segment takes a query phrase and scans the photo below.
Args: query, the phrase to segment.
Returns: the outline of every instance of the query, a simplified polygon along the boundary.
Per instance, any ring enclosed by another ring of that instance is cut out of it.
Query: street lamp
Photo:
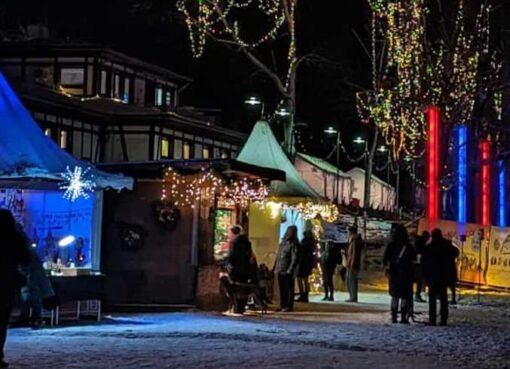
[[[368,210],[370,206],[371,190],[372,165],[371,154],[368,150],[368,141],[358,136],[353,142],[356,144],[360,144],[364,145],[365,174],[364,193],[364,199],[363,203],[364,213],[364,235],[365,249],[367,244],[367,224]]]
[[[333,192],[333,196],[337,205],[339,204],[339,193],[338,189],[339,185],[339,172],[340,150],[340,132],[332,127],[331,126],[323,132],[329,135],[335,135],[335,133],[337,137],[336,148],[336,168],[335,187]],[[327,192],[325,195],[327,196]]]
[[[261,106],[261,113],[260,115],[262,120],[264,116],[265,106],[265,105],[263,101],[257,97],[253,96],[251,96],[244,101],[245,104],[252,106]]]
[[[284,108],[281,108],[275,112],[275,114],[280,116],[282,117],[286,117],[291,115],[291,112]]]

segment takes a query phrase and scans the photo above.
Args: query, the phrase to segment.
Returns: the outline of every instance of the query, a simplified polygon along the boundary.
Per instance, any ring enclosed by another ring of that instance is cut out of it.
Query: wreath
[[[165,230],[172,231],[177,227],[179,221],[181,216],[180,211],[172,202],[166,201],[156,201],[154,205],[155,215],[156,213],[156,218],[159,224],[163,226]]]

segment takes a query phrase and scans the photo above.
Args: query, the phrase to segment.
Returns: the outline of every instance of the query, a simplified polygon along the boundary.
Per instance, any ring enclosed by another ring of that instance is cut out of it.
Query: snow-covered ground
[[[362,293],[360,304],[330,303],[315,303],[298,306],[298,311],[287,315],[273,313],[236,318],[197,312],[166,314],[117,315],[106,317],[103,323],[32,331],[27,329],[14,329],[10,331],[6,354],[14,368],[92,368],[96,369],[111,368],[240,368],[319,368],[323,369],[338,368],[418,368],[510,368],[510,301],[503,297],[488,306],[462,305],[451,311],[451,327],[429,327],[421,324],[403,325],[389,325],[387,309],[388,298],[382,293]],[[426,304],[418,304],[417,311],[424,311]],[[425,315],[419,314],[417,320],[425,320]],[[339,294],[338,298],[345,298],[345,294]]]

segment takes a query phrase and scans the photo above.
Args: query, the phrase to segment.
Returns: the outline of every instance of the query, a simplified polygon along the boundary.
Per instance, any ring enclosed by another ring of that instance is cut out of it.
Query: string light
[[[481,5],[472,32],[467,31],[463,1],[460,0],[455,25],[455,36],[447,42],[429,43],[426,33],[426,24],[429,13],[424,0],[369,0],[373,15],[372,23],[373,33],[383,37],[387,48],[385,52],[384,68],[378,77],[374,66],[374,76],[373,91],[357,93],[358,114],[364,123],[373,123],[379,128],[387,144],[393,148],[393,158],[398,159],[402,154],[416,159],[422,157],[421,148],[427,137],[424,106],[434,105],[439,106],[442,114],[441,118],[447,129],[457,123],[470,121],[478,91],[487,89],[490,77],[499,75],[502,65],[496,54],[492,55],[489,71],[480,69],[482,57],[489,54],[490,28],[490,7]],[[373,53],[376,44],[372,40]]]
[[[269,193],[268,188],[261,179],[251,180],[246,178],[236,179],[224,179],[215,174],[212,170],[207,170],[203,169],[201,173],[194,175],[184,176],[178,173],[173,168],[169,167],[165,170],[162,183],[161,200],[166,201],[171,200],[175,206],[187,207],[185,206],[194,207],[196,199],[212,200],[216,197],[220,197],[227,204],[231,206],[237,205],[246,209],[251,202],[255,202],[264,203]]]

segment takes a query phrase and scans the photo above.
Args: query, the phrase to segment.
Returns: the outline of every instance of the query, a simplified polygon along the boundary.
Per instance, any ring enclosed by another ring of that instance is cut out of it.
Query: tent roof
[[[336,175],[337,173],[337,168],[326,160],[316,157],[302,153],[298,153],[297,155],[304,160],[318,168],[324,172]],[[344,172],[339,169],[338,170],[338,175],[344,177],[348,177],[348,175]]]
[[[255,125],[247,141],[236,159],[239,161],[263,167],[282,170],[286,173],[286,182],[278,181],[273,181],[271,187],[273,195],[281,197],[306,197],[314,199],[318,199],[319,195],[305,182],[284,152],[275,137],[269,125],[266,121],[258,121]]]
[[[50,181],[62,181],[61,174],[66,172],[68,168],[73,171],[75,167],[90,168],[87,175],[94,178],[97,188],[113,188],[119,190],[125,188],[131,189],[134,183],[131,178],[99,171],[87,163],[79,160],[63,150],[53,141],[44,135],[40,128],[18,98],[1,72],[0,74],[0,128],[2,132],[0,136],[0,180],[11,183],[18,181],[35,180]]]
[[[355,167],[353,168],[347,172],[347,175],[350,175],[354,173],[354,172],[358,172],[364,175],[365,175],[365,171],[363,168]],[[376,175],[372,174],[372,180],[376,180],[375,181],[387,186],[393,188],[393,186],[385,181],[384,181],[378,177]]]

